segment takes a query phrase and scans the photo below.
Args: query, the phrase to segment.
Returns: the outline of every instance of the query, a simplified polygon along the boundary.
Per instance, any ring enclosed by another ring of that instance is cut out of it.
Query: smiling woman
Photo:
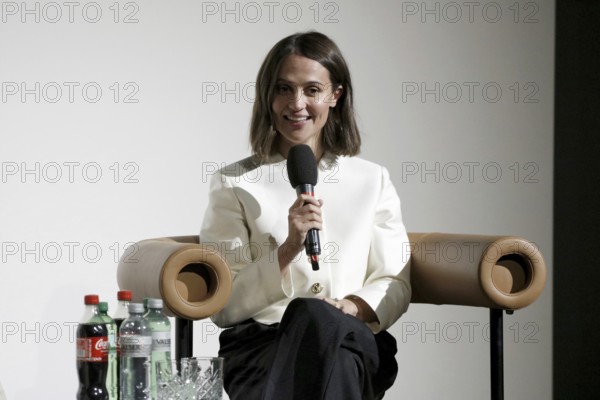
[[[352,82],[347,64],[336,44],[324,35],[317,32],[311,32],[306,34],[298,34],[287,37],[276,44],[268,54],[259,71],[256,83],[256,100],[254,104],[250,132],[250,140],[255,156],[262,160],[266,160],[273,149],[273,143],[278,137],[276,121],[282,116],[277,112],[313,117],[309,112],[314,109],[318,110],[321,117],[320,142],[335,154],[347,156],[357,155],[360,149],[361,141],[354,115]],[[308,104],[308,109],[302,108],[303,102]]]
[[[354,115],[350,74],[339,49],[326,35],[315,32],[292,35],[279,41],[268,54],[258,73],[250,136],[253,152],[251,157],[223,168],[212,177],[209,201],[200,236],[202,243],[219,246],[233,276],[232,292],[228,304],[211,319],[224,330],[221,334],[219,355],[225,358],[224,385],[231,400],[252,400],[311,399],[346,400],[381,399],[394,382],[398,369],[395,358],[397,341],[386,331],[407,309],[411,296],[408,262],[410,245],[402,220],[399,198],[385,168],[357,157],[361,142]],[[296,145],[307,145],[318,165],[318,192],[327,202],[304,193],[296,195],[286,177],[289,150]],[[319,230],[324,252],[316,271],[303,253],[307,232],[313,229]]]
[[[275,94],[272,107],[275,129],[280,135],[278,143],[278,150],[280,154],[287,154],[291,146],[299,144],[308,144],[318,158],[324,153],[321,144],[321,131],[327,121],[330,109],[334,108],[343,90],[341,86],[334,87],[330,80],[329,73],[326,68],[317,62],[306,57],[298,55],[290,55],[284,61],[276,83]]]

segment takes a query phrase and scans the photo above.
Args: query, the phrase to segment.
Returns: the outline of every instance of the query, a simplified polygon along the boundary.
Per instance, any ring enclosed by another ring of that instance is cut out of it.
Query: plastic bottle
[[[151,367],[151,391],[153,398],[157,398],[157,364],[161,362],[171,362],[171,327],[169,319],[162,313],[163,303],[162,299],[149,298],[147,302],[147,306],[148,310],[144,317],[149,321],[152,332],[152,344]]]
[[[143,317],[144,307],[142,303],[129,303],[129,317],[122,324],[119,330],[120,356],[120,400],[151,400],[150,385],[150,364],[152,348],[152,333],[148,321]]]
[[[109,400],[108,391],[106,387],[106,378],[108,366],[108,331],[105,323],[99,315],[98,310],[99,299],[98,295],[86,295],[84,298],[85,310],[77,329],[77,366],[79,381],[79,386],[77,394],[77,400]]]
[[[119,330],[121,325],[123,321],[129,317],[129,312],[128,307],[132,299],[132,292],[128,290],[122,290],[117,292],[117,299],[118,301],[117,306],[113,315],[113,319],[117,327],[117,383],[118,393],[120,397],[120,345],[118,335]]]
[[[128,290],[122,290],[117,292],[117,297],[118,301],[117,306],[113,315],[113,319],[117,326],[117,332],[120,327],[123,321],[129,317],[129,312],[128,307],[132,299],[132,292]]]
[[[98,306],[99,314],[102,319],[106,324],[108,335],[108,341],[109,345],[108,350],[108,368],[107,372],[106,385],[109,395],[109,400],[118,400],[118,383],[117,376],[118,372],[117,357],[117,350],[116,346],[117,342],[117,328],[116,324],[108,314],[108,302],[100,302]]]

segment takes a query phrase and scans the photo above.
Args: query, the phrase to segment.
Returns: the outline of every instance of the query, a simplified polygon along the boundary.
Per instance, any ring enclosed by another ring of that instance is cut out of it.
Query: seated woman
[[[233,277],[232,295],[226,307],[212,318],[224,330],[221,334],[219,355],[225,358],[224,380],[226,391],[232,400],[341,399],[380,399],[397,377],[396,340],[386,331],[407,309],[411,296],[408,261],[410,254],[408,238],[402,220],[399,199],[385,168],[357,157],[361,141],[354,114],[352,85],[347,64],[335,43],[322,33],[310,32],[292,35],[281,40],[270,50],[258,73],[250,133],[253,154],[248,158],[223,168],[211,181],[209,204],[200,234],[202,242],[217,247],[230,266]],[[318,163],[318,182],[315,188],[318,199],[306,194],[297,195],[289,182],[286,170],[288,153],[291,147],[300,144],[309,145]],[[318,270],[314,271],[304,252],[304,243],[309,229],[319,230],[322,251]]]

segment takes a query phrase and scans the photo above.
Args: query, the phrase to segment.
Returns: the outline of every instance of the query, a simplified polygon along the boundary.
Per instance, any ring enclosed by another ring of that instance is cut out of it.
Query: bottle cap
[[[132,292],[128,290],[120,290],[122,291],[118,291],[117,296],[119,301],[131,301],[132,299]]]
[[[153,298],[149,298],[148,301],[147,306],[148,304],[148,308],[158,309],[162,309],[163,305],[163,300],[161,299]]]
[[[84,303],[87,305],[98,305],[99,303],[99,296],[94,294],[90,294],[92,295],[88,295],[84,296]]]
[[[109,308],[108,303],[106,302],[99,302],[98,309],[99,311],[103,313],[107,313]]]
[[[128,307],[128,311],[131,313],[143,313],[144,311],[144,307],[142,303],[130,303]]]

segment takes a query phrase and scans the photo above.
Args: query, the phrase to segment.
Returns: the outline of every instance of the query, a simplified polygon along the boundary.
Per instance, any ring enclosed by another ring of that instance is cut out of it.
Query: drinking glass
[[[174,360],[159,362],[156,367],[157,387],[157,400],[222,400],[223,396],[223,359],[218,357],[192,357],[188,358],[182,358],[179,363]]]

